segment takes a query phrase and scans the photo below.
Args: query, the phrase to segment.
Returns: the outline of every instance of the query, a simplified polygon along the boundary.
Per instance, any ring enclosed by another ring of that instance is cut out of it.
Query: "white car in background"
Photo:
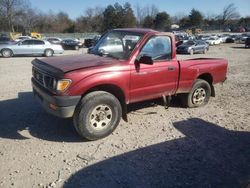
[[[221,43],[225,43],[226,41],[230,36],[229,34],[226,34],[218,36],[220,38],[221,42]]]
[[[44,40],[30,39],[26,39],[12,44],[6,44],[0,45],[0,52],[3,58],[4,57],[6,58],[11,57],[17,55],[43,55],[47,57],[53,56],[53,54],[62,54],[64,51],[61,45],[56,45]]]
[[[55,37],[45,37],[44,40],[48,41],[52,44],[61,44],[62,40],[61,38]]]
[[[221,43],[221,39],[217,37],[210,37],[205,41],[210,45],[217,45]]]

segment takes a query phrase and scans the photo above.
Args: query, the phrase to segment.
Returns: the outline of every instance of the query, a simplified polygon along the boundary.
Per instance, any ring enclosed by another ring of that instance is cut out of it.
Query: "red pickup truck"
[[[228,62],[224,59],[212,59],[204,58],[185,60],[181,61],[176,59],[175,37],[170,33],[165,33],[147,29],[116,29],[110,31],[103,35],[93,48],[90,49],[88,54],[80,55],[45,58],[40,60],[36,59],[32,61],[33,67],[32,85],[34,94],[39,98],[46,110],[50,113],[60,117],[66,118],[73,117],[74,125],[77,131],[81,136],[90,140],[94,140],[102,138],[113,132],[119,123],[122,116],[126,121],[127,109],[128,104],[151,99],[163,97],[165,103],[167,103],[169,98],[174,95],[180,95],[184,103],[187,107],[198,107],[206,104],[209,100],[210,96],[215,96],[214,84],[225,81],[226,77]]]

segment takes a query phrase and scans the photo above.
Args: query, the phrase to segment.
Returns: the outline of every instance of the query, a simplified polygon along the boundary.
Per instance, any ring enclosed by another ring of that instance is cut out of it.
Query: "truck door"
[[[131,65],[131,74],[130,97],[130,102],[134,102],[161,97],[163,95],[171,95],[175,92],[177,85],[179,68],[177,60],[172,60],[172,53],[171,40],[169,36],[153,36],[147,41],[140,51],[137,59],[143,56],[150,56],[153,61],[153,65],[140,64],[136,63]]]

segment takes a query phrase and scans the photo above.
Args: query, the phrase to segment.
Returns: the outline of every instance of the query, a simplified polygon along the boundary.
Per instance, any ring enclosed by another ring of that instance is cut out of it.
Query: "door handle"
[[[174,71],[175,68],[173,67],[168,67],[168,71]]]

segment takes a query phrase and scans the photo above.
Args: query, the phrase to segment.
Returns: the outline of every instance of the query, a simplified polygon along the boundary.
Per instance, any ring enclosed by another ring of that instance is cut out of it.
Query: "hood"
[[[48,67],[51,67],[52,69],[56,69],[61,72],[64,73],[74,70],[79,69],[100,66],[108,65],[118,63],[121,61],[115,59],[89,54],[85,54],[83,55],[74,55],[66,56],[50,57],[41,59],[41,60],[36,59],[31,63],[35,66],[42,69],[48,69]]]

